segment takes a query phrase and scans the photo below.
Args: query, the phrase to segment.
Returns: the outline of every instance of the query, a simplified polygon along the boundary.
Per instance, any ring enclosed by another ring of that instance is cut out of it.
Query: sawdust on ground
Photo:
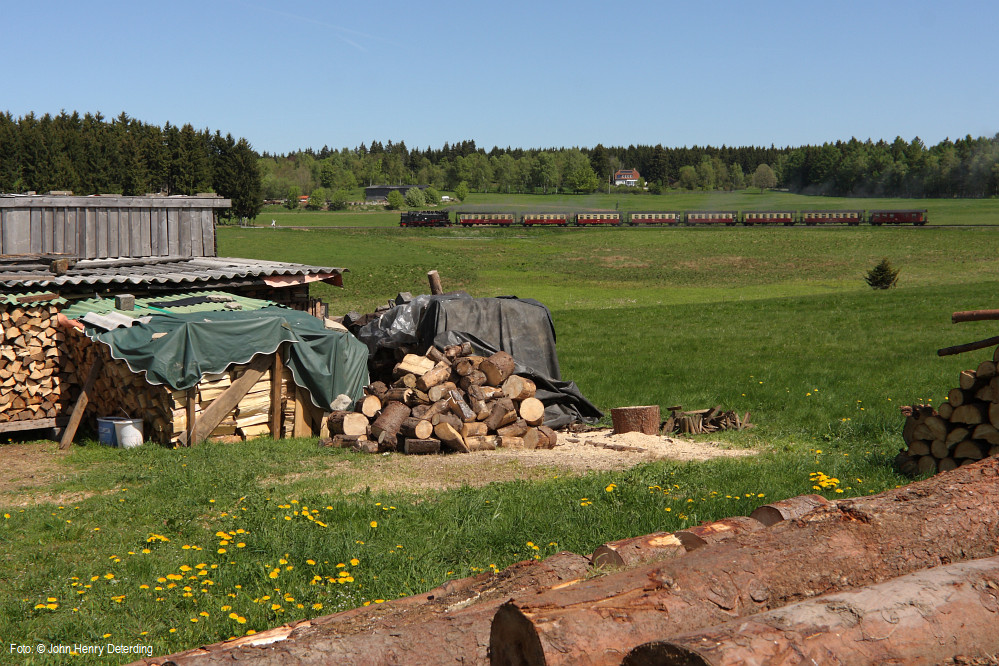
[[[635,432],[614,435],[609,428],[575,433],[559,433],[559,444],[552,450],[520,450],[502,449],[464,454],[409,456],[395,454],[346,459],[338,456],[323,463],[313,458],[303,462],[304,471],[261,478],[259,484],[266,486],[290,484],[303,479],[327,477],[349,471],[350,482],[339,490],[349,493],[370,489],[374,491],[429,492],[464,486],[481,486],[489,483],[518,480],[532,481],[550,478],[554,475],[581,475],[591,471],[615,471],[658,460],[701,461],[721,457],[741,457],[755,455],[755,450],[726,448],[721,442],[695,441],[665,436],[653,436]],[[77,472],[61,462],[63,455],[54,441],[37,442],[8,444],[0,447],[0,504],[7,506],[25,506],[48,502],[74,503],[100,491],[52,493],[50,487],[74,476]]]

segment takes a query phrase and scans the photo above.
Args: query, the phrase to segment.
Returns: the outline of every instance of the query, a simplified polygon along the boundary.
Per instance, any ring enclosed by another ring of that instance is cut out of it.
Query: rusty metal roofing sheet
[[[335,267],[323,267],[283,262],[238,258],[190,257],[159,257],[134,259],[99,259],[78,261],[66,274],[56,275],[48,270],[37,268],[19,270],[16,264],[6,264],[0,267],[0,286],[9,289],[30,289],[117,284],[151,285],[213,283],[249,278],[296,277],[316,279],[326,279],[338,276],[347,269]]]

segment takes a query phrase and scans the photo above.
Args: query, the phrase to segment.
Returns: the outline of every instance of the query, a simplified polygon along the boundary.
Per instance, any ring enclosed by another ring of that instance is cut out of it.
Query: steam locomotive
[[[857,226],[861,224],[879,225],[925,225],[928,218],[926,209],[882,209],[878,210],[736,211],[704,211],[578,212],[534,213],[457,211],[452,220],[450,211],[406,211],[401,214],[400,227],[448,227],[457,225],[464,227],[494,226],[503,227],[517,226],[522,227],[547,226],[567,227],[630,226],[707,226],[718,225],[735,226],[780,225],[787,226],[800,225],[811,226],[835,224]]]

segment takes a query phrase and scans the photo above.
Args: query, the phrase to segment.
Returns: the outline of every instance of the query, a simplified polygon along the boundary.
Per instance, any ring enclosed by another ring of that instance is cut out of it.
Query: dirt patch
[[[62,465],[60,460],[63,455],[53,442],[39,441],[40,442],[6,444],[0,447],[0,458],[4,462],[0,467],[0,505],[18,507],[42,503],[69,504],[80,501],[97,493],[89,492],[78,492],[55,494],[46,491],[49,486],[69,479],[74,474]]]
[[[357,473],[364,467],[363,480],[342,489],[346,492],[360,492],[369,487],[372,491],[423,492],[466,486],[478,487],[491,483],[517,480],[536,481],[563,475],[580,475],[588,472],[621,470],[654,460],[701,461],[719,457],[741,457],[755,455],[756,451],[741,449],[727,449],[719,442],[702,442],[634,433],[612,435],[610,428],[588,432],[568,434],[560,433],[559,446],[550,450],[499,450],[447,455],[411,456],[396,454],[383,455],[357,463]],[[313,479],[348,470],[353,464],[339,459],[324,469],[269,478],[261,481],[263,485],[283,485],[306,479]]]

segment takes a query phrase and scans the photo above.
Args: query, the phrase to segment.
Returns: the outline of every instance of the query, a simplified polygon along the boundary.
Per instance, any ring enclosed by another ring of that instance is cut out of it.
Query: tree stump
[[[658,405],[636,406],[615,408],[611,409],[613,428],[613,433],[618,434],[628,432],[641,432],[648,435],[658,435],[660,426],[660,409]]]

